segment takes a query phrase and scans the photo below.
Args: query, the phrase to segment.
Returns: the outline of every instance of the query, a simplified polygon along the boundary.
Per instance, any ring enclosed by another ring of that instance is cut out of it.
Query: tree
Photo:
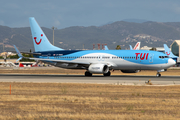
[[[121,50],[121,46],[119,45],[117,45],[116,50]]]
[[[156,51],[158,50],[154,47],[153,47],[149,50]]]
[[[33,55],[32,54],[29,54],[29,57],[33,57]],[[30,48],[30,53],[32,52]]]

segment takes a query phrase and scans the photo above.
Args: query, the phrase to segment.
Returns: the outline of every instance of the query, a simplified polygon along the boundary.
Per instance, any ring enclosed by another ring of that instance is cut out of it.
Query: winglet
[[[105,44],[104,49],[105,50],[109,50],[107,46]]]
[[[17,62],[23,58],[22,54],[21,54],[15,45],[13,45],[18,55],[19,59],[16,60],[16,62]]]
[[[130,50],[133,50],[131,45],[128,46],[130,46]]]

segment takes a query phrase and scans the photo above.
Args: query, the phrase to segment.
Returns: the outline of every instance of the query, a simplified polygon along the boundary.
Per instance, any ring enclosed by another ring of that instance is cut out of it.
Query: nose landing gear
[[[161,77],[161,74],[159,72],[155,75],[158,77]]]
[[[157,77],[161,77],[161,76],[160,72],[164,72],[168,70],[166,69],[159,69],[161,70],[157,70],[157,74],[156,75]]]

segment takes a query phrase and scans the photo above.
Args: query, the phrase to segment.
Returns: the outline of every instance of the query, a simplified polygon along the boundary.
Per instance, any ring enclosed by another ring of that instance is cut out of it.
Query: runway
[[[43,83],[93,83],[104,84],[108,84],[127,85],[144,85],[146,81],[150,80],[153,85],[171,85],[180,84],[180,76],[164,76],[160,77],[152,76],[136,76],[130,75],[132,76],[122,75],[114,75],[110,77],[104,77],[101,75],[97,75],[90,77],[86,77],[82,75],[47,75],[23,74],[0,74],[0,82],[24,82]]]

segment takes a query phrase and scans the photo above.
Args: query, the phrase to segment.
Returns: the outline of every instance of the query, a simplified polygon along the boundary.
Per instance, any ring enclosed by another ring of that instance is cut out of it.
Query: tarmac
[[[30,82],[37,83],[80,83],[105,84],[125,85],[150,85],[146,83],[148,83],[148,80],[151,85],[180,85],[180,76],[163,76],[159,77],[153,76],[149,76],[131,75],[132,76],[126,75],[113,75],[109,77],[105,77],[101,75],[95,75],[91,77],[86,77],[83,75],[55,75],[31,74],[0,74],[0,82],[23,82],[32,83]]]

